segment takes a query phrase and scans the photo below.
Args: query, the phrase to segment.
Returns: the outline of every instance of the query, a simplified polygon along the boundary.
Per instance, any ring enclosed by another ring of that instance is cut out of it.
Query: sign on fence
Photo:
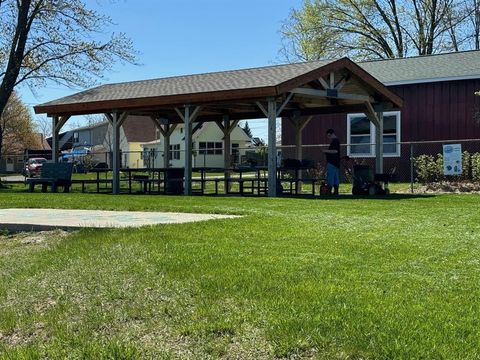
[[[462,175],[462,155],[461,144],[449,144],[447,145],[443,145],[443,155],[444,171],[444,175]]]

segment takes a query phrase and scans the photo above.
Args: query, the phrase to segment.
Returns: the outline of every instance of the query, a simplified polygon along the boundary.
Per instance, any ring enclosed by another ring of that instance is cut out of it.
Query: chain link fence
[[[480,191],[480,139],[389,143],[384,145],[384,173],[390,175],[392,190],[398,192],[461,191]],[[342,144],[341,149],[341,179],[344,184],[350,184],[356,165],[368,166],[375,172],[375,144],[348,145]],[[64,152],[58,160],[74,163],[74,173],[84,174],[100,169],[111,169],[113,154],[109,152],[86,152]],[[141,151],[121,151],[120,156],[121,168],[142,171],[166,167],[164,152],[153,148],[146,148]],[[3,154],[0,159],[0,172],[4,182],[14,178],[18,181],[18,176],[26,174],[29,159],[44,158],[51,162],[51,151],[28,151],[22,154]],[[259,146],[246,148],[232,147],[229,170],[244,169],[266,168],[268,164],[268,147]],[[325,144],[301,146],[302,167],[307,169],[302,172],[304,176],[321,180],[325,177],[325,155],[323,151],[329,147]],[[199,149],[193,148],[192,163],[193,168],[206,168],[215,173],[217,180],[222,174],[225,167],[224,149],[217,146]],[[462,175],[446,176],[443,171],[443,148],[444,144],[462,144]],[[297,148],[293,145],[277,146],[277,163],[279,167],[288,164],[290,159],[297,159]],[[169,167],[182,168],[185,162],[185,152],[181,144],[171,146]]]

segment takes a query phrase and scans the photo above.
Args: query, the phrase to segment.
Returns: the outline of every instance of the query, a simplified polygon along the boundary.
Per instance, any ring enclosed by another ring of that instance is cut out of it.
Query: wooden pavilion
[[[184,193],[190,196],[192,189],[192,124],[196,122],[215,122],[224,133],[224,150],[225,169],[230,163],[230,133],[240,120],[263,118],[268,118],[268,196],[276,196],[277,177],[276,150],[276,122],[278,117],[287,118],[293,123],[296,133],[296,158],[302,160],[302,131],[313,115],[340,113],[364,112],[376,128],[376,173],[383,173],[383,111],[402,107],[402,99],[390,91],[379,81],[349,59],[344,58],[337,60],[301,63],[147,80],[103,85],[33,107],[37,114],[44,113],[52,118],[52,159],[58,162],[58,136],[62,127],[73,115],[104,114],[113,126],[112,192],[117,195],[120,190],[120,168],[119,131],[122,124],[129,115],[149,116],[165,138],[165,157],[169,157],[169,136],[178,124],[184,124],[186,153],[184,171]]]

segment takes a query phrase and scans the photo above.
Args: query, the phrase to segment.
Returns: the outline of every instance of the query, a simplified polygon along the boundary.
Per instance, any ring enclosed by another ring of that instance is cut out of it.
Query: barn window
[[[354,157],[371,157],[375,156],[375,127],[364,114],[347,114],[347,135],[348,155]],[[400,129],[400,112],[384,112],[384,129],[383,133],[384,149],[384,157],[391,157],[400,156]]]
[[[357,156],[361,157],[366,156],[374,156],[374,148],[372,139],[374,138],[373,127],[367,117],[363,114],[350,114],[347,116],[348,120],[347,126],[348,136],[348,156]]]

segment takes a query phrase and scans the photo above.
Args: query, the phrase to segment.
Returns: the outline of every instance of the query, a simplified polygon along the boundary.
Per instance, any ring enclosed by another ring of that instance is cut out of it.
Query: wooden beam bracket
[[[329,84],[322,78],[318,78],[318,80],[322,86],[325,90],[329,88]]]
[[[203,107],[200,106],[196,106],[191,114],[190,113],[189,120],[190,122],[194,122],[198,116]],[[174,109],[181,119],[183,123],[184,121],[185,123],[185,116],[183,112],[177,107],[174,108]],[[186,104],[185,107],[190,106],[189,104]]]
[[[276,113],[276,117],[278,117],[282,114],[281,113],[285,108],[291,100],[295,94],[292,92],[288,94],[288,95],[281,105],[277,109]],[[269,113],[268,112],[261,102],[257,101],[256,103],[257,105],[265,116],[267,118],[269,117]],[[270,99],[266,101],[270,101],[273,99],[269,98]]]
[[[342,89],[349,80],[350,79],[350,75],[345,75],[335,84],[334,88],[339,91]]]
[[[265,108],[261,102],[257,101],[256,103],[259,108],[261,111],[265,116],[266,117],[268,117],[268,112]]]
[[[279,108],[278,108],[276,116],[279,117],[281,113],[290,101],[294,95],[293,93],[289,93],[289,94],[285,100]]]
[[[351,100],[365,102],[371,102],[374,100],[370,96],[358,94],[345,93],[339,92],[335,89],[320,90],[308,88],[296,88],[292,90],[292,93],[309,97],[318,98],[331,98],[347,100]]]
[[[365,114],[370,121],[376,126],[378,126],[380,122],[380,121],[374,108],[370,102],[365,102],[365,105],[366,109]]]
[[[71,116],[69,115],[65,115],[67,116],[62,116],[58,118],[57,118],[55,126],[55,131],[58,132],[61,130],[61,129],[65,124]]]

